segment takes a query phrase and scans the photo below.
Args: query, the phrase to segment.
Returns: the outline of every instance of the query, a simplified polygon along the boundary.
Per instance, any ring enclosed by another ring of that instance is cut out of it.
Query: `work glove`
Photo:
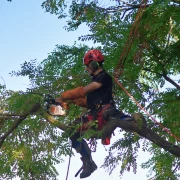
[[[70,90],[68,90],[62,93],[61,96],[59,100],[61,99],[62,101],[71,100],[76,100],[82,98],[84,98],[86,94],[83,88],[84,87],[77,87],[77,88]]]

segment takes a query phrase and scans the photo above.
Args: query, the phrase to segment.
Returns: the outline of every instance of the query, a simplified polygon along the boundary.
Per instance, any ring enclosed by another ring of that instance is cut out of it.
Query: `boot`
[[[92,173],[97,169],[97,165],[95,163],[92,159],[93,158],[86,159],[88,158],[81,157],[81,159],[83,163],[82,169],[83,169],[82,173],[80,174],[80,178],[85,178],[91,175],[91,173]]]

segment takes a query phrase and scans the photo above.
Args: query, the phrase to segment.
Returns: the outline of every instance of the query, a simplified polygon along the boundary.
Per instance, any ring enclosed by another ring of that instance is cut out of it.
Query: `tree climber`
[[[97,167],[93,160],[92,161],[91,151],[84,139],[80,142],[79,139],[81,135],[81,131],[84,131],[90,128],[88,125],[88,123],[94,120],[98,120],[97,129],[100,131],[107,122],[110,116],[118,118],[122,120],[130,121],[134,120],[130,116],[126,115],[115,108],[115,106],[112,95],[112,78],[103,68],[104,57],[100,51],[95,49],[87,52],[84,56],[83,63],[86,67],[86,70],[92,79],[92,82],[86,86],[82,87],[78,87],[74,89],[63,92],[60,97],[56,98],[56,102],[60,103],[62,107],[66,106],[68,101],[82,107],[86,107],[88,110],[88,114],[76,119],[71,125],[76,128],[78,124],[82,123],[82,125],[74,134],[70,136],[72,142],[72,146],[77,152],[81,154],[81,159],[83,163],[83,170],[81,174],[80,173],[80,178],[85,178],[91,175],[97,168]],[[110,138],[105,138],[107,139],[102,140],[102,144],[107,145],[110,143]]]

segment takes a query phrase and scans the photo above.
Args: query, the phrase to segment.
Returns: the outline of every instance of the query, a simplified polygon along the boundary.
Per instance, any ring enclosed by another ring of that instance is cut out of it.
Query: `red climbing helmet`
[[[104,57],[101,52],[101,51],[94,49],[95,50],[90,50],[84,55],[83,64],[86,65],[90,63],[91,61],[102,62],[104,61]]]

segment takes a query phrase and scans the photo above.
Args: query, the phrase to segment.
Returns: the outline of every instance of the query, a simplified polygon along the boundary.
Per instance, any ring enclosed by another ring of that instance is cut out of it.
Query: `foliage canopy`
[[[90,81],[82,66],[82,58],[85,52],[91,48],[97,48],[101,50],[105,56],[105,69],[113,76],[120,58],[120,56],[123,51],[137,12],[140,7],[140,1],[120,1],[76,0],[71,1],[59,0],[47,0],[42,3],[42,7],[48,12],[56,15],[60,18],[67,18],[66,31],[75,31],[82,24],[86,24],[89,28],[90,34],[79,37],[79,41],[87,41],[94,42],[93,47],[89,47],[82,44],[75,44],[71,46],[61,45],[57,45],[54,50],[48,57],[39,64],[34,60],[24,63],[18,72],[11,72],[15,76],[28,76],[32,87],[25,92],[20,91],[16,92],[6,89],[5,85],[0,85],[0,133],[0,152],[1,156],[0,163],[1,167],[0,176],[4,178],[12,178],[17,175],[23,179],[56,179],[57,172],[53,164],[63,161],[61,157],[70,154],[70,145],[66,136],[62,130],[66,130],[66,125],[72,120],[74,116],[79,115],[83,109],[72,106],[68,117],[53,117],[46,113],[44,106],[44,94],[50,94],[56,97],[61,92],[65,90],[74,88],[78,86],[87,84]],[[131,49],[126,58],[123,69],[123,75],[118,79],[133,97],[152,115],[159,120],[162,125],[170,130],[170,132],[180,138],[180,123],[179,119],[180,115],[180,81],[179,77],[180,69],[180,0],[156,0],[149,2],[148,0],[146,7],[143,7],[143,13]],[[178,180],[180,176],[180,161],[178,156],[163,148],[164,144],[160,145],[150,139],[138,135],[142,132],[138,130],[137,134],[121,131],[118,133],[124,133],[123,138],[118,139],[111,147],[109,151],[109,156],[105,158],[104,167],[108,169],[110,173],[121,162],[121,175],[131,167],[136,173],[137,163],[136,165],[137,154],[140,150],[147,151],[152,155],[146,163],[142,164],[142,168],[146,168],[150,170],[149,178],[153,180]],[[137,112],[141,112],[135,103],[115,84],[114,90],[114,94],[117,106],[130,114]],[[167,141],[178,149],[180,145],[179,141],[173,137],[155,123],[144,113],[148,128],[159,137]],[[166,87],[167,82],[172,86]],[[130,129],[134,131],[133,127],[129,126]],[[113,151],[118,151],[115,156]],[[180,149],[177,153],[180,154]]]

